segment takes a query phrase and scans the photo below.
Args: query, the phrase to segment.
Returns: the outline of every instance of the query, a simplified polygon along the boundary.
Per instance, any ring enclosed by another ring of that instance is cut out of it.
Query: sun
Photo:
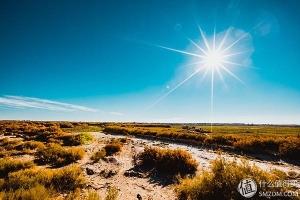
[[[222,66],[225,60],[224,61],[224,57],[220,52],[216,51],[211,51],[213,52],[210,52],[205,56],[203,60],[204,60],[204,64],[209,68],[210,68],[214,69],[219,67]]]
[[[241,30],[237,30],[233,33],[234,27],[229,27],[226,31],[216,34],[216,29],[215,29],[210,41],[198,24],[199,32],[200,30],[201,41],[200,43],[187,37],[186,37],[195,48],[196,46],[196,51],[186,51],[163,46],[155,45],[157,47],[180,53],[186,55],[197,58],[197,61],[188,65],[196,65],[196,70],[187,77],[155,102],[147,108],[147,110],[159,102],[166,97],[175,90],[194,76],[202,71],[203,72],[202,81],[210,71],[211,73],[210,80],[211,78],[211,133],[212,131],[212,127],[214,92],[214,86],[215,76],[219,76],[220,80],[222,80],[226,87],[226,84],[223,76],[223,72],[228,74],[240,82],[245,84],[242,80],[235,75],[231,70],[231,66],[240,67],[249,67],[248,65],[244,65],[242,61],[234,61],[240,56],[247,57],[247,54],[252,54],[254,50],[253,48],[246,49],[247,43],[252,40],[248,39],[249,33]]]

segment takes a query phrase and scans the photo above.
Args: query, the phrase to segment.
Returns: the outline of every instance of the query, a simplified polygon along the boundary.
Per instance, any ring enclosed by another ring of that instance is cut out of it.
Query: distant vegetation
[[[176,142],[182,142],[188,144],[198,145],[202,146],[202,145],[215,148],[228,149],[239,151],[245,153],[259,153],[278,156],[285,158],[289,158],[300,161],[299,155],[300,153],[300,127],[295,127],[263,126],[259,127],[255,126],[239,126],[235,127],[225,126],[215,127],[215,132],[207,134],[191,132],[180,127],[182,126],[172,126],[171,128],[153,127],[147,128],[138,126],[132,125],[120,125],[108,126],[103,130],[106,132],[143,137],[158,138],[172,140]],[[208,131],[210,127],[202,127]]]

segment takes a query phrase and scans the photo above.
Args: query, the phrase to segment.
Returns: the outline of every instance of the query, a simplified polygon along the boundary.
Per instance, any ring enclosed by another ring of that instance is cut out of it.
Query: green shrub
[[[18,160],[14,160],[7,158],[2,158],[4,159],[0,159],[0,178],[2,177],[6,177],[10,171],[11,172],[18,171],[18,170],[30,168],[34,167],[35,165],[33,161],[26,161]]]
[[[138,155],[138,160],[142,161],[141,162],[140,165],[146,167],[154,168],[159,172],[170,174],[174,175],[179,173],[183,175],[195,173],[197,169],[198,163],[192,157],[188,152],[180,149],[170,150],[172,149],[162,149],[149,147],[145,147],[144,151]]]
[[[273,183],[277,180],[285,181],[287,177],[285,173],[277,170],[270,173],[262,170],[256,166],[250,164],[244,160],[240,163],[235,160],[230,162],[225,160],[224,158],[219,157],[212,162],[209,170],[203,170],[201,174],[196,176],[193,178],[189,178],[181,179],[179,184],[175,186],[175,191],[179,199],[185,200],[189,200],[222,199],[245,199],[237,192],[237,187],[240,181],[245,178],[249,178],[253,179],[256,183],[259,191],[265,191],[266,189],[270,189],[279,191],[283,188],[276,188],[260,187],[260,181],[272,181]],[[258,197],[258,193],[250,199],[261,199]],[[290,190],[293,188],[285,188],[283,189]]]
[[[67,145],[71,145],[69,146],[88,144],[93,142],[94,140],[94,138],[92,134],[88,133],[81,133],[79,134],[63,134],[58,137],[58,139],[62,139],[64,144]]]
[[[98,162],[98,161],[106,156],[106,152],[104,148],[102,148],[100,149],[91,156],[91,160],[95,161],[93,162]]]

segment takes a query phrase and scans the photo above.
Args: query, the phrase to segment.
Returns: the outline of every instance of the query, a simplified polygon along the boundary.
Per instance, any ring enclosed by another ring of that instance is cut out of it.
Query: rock
[[[134,177],[143,178],[143,174],[142,173],[131,170],[126,171],[124,172],[124,176],[129,177]]]
[[[137,194],[137,198],[138,200],[142,200],[142,198],[140,194]]]
[[[92,175],[96,173],[94,170],[95,169],[93,169],[86,167],[86,172],[88,175]]]
[[[100,174],[101,175],[105,178],[109,178],[117,174],[117,171],[110,170],[106,169],[105,169],[101,171]]]
[[[109,156],[102,159],[104,160],[104,161],[108,163],[118,164],[118,162],[116,158]]]

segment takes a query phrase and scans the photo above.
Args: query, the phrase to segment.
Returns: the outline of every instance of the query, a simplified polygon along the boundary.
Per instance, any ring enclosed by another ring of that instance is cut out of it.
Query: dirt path
[[[87,168],[93,170],[95,173],[91,175],[87,175],[90,185],[89,187],[96,189],[102,197],[106,195],[108,187],[115,186],[119,191],[119,200],[125,200],[136,199],[137,194],[141,195],[143,199],[165,200],[172,200],[176,199],[172,185],[165,186],[160,182],[154,181],[146,177],[124,176],[124,173],[133,167],[132,158],[134,154],[143,150],[145,145],[153,146],[161,148],[169,148],[173,149],[180,148],[187,151],[200,163],[198,169],[207,169],[209,166],[211,161],[215,159],[218,155],[216,152],[187,145],[171,143],[135,138],[130,138],[131,142],[124,145],[121,153],[115,156],[109,157],[105,160],[101,160],[96,163],[91,162],[90,157],[97,150],[104,146],[105,141],[115,138],[124,138],[125,136],[105,134],[100,132],[93,132],[94,138],[99,141],[89,145],[85,145],[86,151],[87,153],[84,159],[80,161],[81,166],[86,169]],[[249,159],[250,164],[254,164],[265,170],[278,169],[286,172],[290,171],[294,171],[300,174],[300,167],[282,162],[277,162],[263,161],[255,159]],[[237,159],[239,162],[242,158],[238,156],[224,153],[221,155],[227,160]]]
[[[106,195],[107,191],[110,186],[114,186],[118,189],[119,193],[119,200],[133,200],[137,199],[137,194],[141,195],[143,200],[161,200],[159,199],[168,200],[172,200],[176,199],[175,195],[172,188],[172,185],[164,186],[158,182],[153,182],[147,177],[124,176],[124,173],[129,170],[133,167],[132,158],[134,154],[138,151],[142,149],[142,146],[134,142],[131,142],[124,145],[121,153],[117,155],[108,157],[104,160],[94,163],[89,159],[92,154],[103,146],[104,146],[103,141],[107,140],[111,138],[116,138],[109,135],[105,135],[102,133],[92,133],[96,140],[102,140],[102,142],[94,142],[93,144],[85,145],[86,151],[86,155],[84,159],[80,161],[80,164],[83,168],[91,170],[95,173],[91,175],[86,175],[89,182],[89,187],[90,187],[98,191],[99,194],[103,197]]]

